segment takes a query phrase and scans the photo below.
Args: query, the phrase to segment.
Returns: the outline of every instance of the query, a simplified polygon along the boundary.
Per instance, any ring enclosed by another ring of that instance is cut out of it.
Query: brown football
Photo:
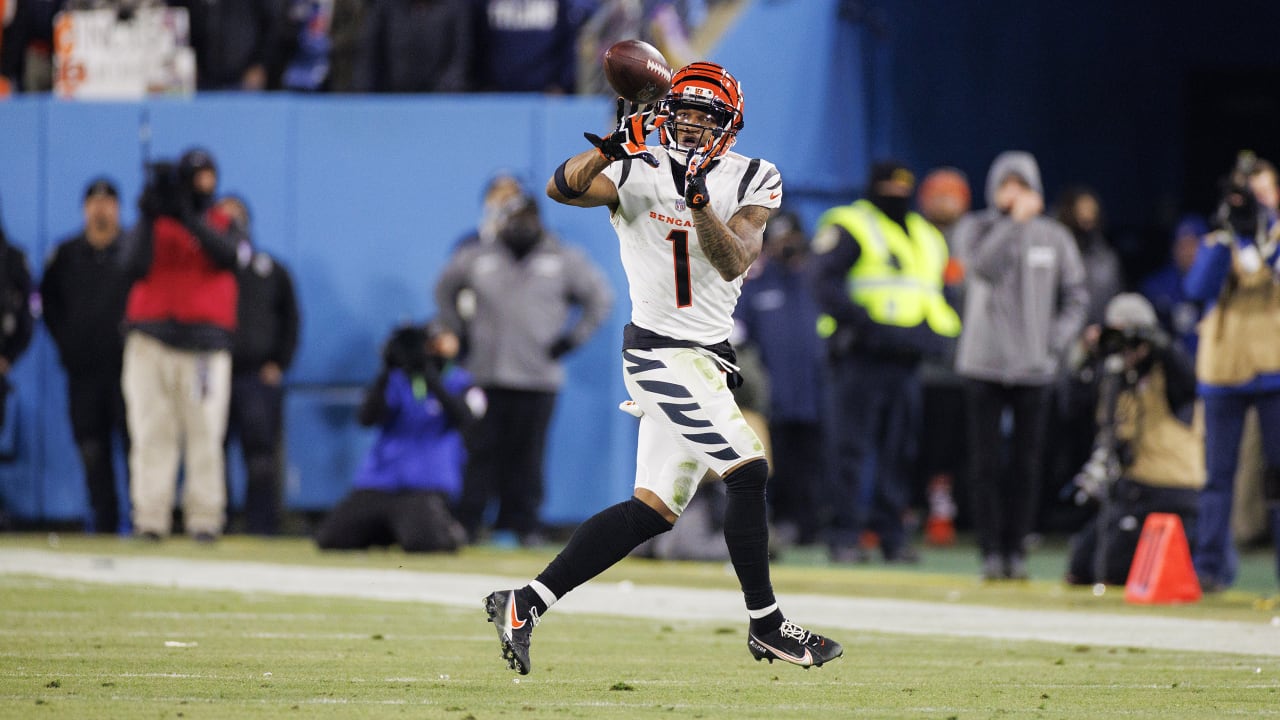
[[[604,73],[610,85],[619,96],[638,104],[649,104],[661,99],[670,89],[673,71],[659,51],[653,46],[643,41],[631,39],[617,42],[605,52],[603,60]]]

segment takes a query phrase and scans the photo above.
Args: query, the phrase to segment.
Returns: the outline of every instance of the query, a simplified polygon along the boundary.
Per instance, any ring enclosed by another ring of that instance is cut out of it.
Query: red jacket
[[[230,332],[235,330],[237,315],[237,284],[233,271],[217,267],[200,246],[196,238],[176,219],[161,215],[152,225],[153,256],[149,271],[131,287],[126,308],[126,322],[137,323],[171,320],[184,324],[214,325]],[[225,231],[229,224],[229,217],[217,210],[205,215],[205,221],[218,232]]]

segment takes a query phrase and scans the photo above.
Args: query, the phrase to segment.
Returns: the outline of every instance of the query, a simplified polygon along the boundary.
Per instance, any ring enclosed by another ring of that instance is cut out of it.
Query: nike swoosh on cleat
[[[509,602],[510,612],[510,629],[514,630],[522,628],[526,623],[526,621],[520,620],[517,615],[516,612],[514,593],[512,595]]]
[[[775,192],[776,193],[771,193],[769,197],[771,200],[774,199],[778,198],[780,194]]]
[[[768,645],[757,638],[755,640],[758,644],[772,652],[779,658],[800,665],[813,665],[813,660],[810,650],[806,649],[803,656],[795,656]]]

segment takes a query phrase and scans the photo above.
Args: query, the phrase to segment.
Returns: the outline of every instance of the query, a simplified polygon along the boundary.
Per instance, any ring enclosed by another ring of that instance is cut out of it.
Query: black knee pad
[[[762,458],[750,462],[734,470],[723,478],[727,493],[731,495],[746,495],[763,494],[767,483],[769,471],[768,462]]]

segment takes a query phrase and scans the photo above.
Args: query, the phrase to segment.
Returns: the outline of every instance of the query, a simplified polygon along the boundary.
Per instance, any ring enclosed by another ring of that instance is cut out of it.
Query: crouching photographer
[[[1274,202],[1274,179],[1265,177],[1275,167],[1244,151],[1223,183],[1223,199],[1216,217],[1217,229],[1207,234],[1184,283],[1188,296],[1208,305],[1201,323],[1196,365],[1199,392],[1204,402],[1207,479],[1200,503],[1200,525],[1191,553],[1202,586],[1207,592],[1231,587],[1236,577],[1237,556],[1230,523],[1236,473],[1245,415],[1250,406],[1257,410],[1265,459],[1264,488],[1270,507],[1272,533],[1280,573],[1280,223],[1269,204]],[[1269,189],[1270,198],[1258,192]]]
[[[396,329],[383,347],[381,371],[368,389],[358,415],[361,425],[379,427],[379,435],[354,479],[352,492],[324,519],[315,536],[320,549],[362,549],[397,544],[406,552],[452,552],[465,543],[465,532],[449,508],[461,492],[465,448],[463,435],[484,411],[484,397],[467,372],[451,364],[458,351],[458,337],[434,325],[408,325]]]
[[[1195,379],[1190,359],[1160,330],[1154,309],[1143,296],[1127,292],[1112,299],[1106,307],[1104,325],[1086,328],[1073,369],[1076,391],[1096,404],[1097,432],[1093,453],[1068,490],[1079,505],[1097,505],[1097,512],[1071,540],[1066,581],[1072,584],[1124,584],[1147,515],[1154,512],[1178,514],[1189,534],[1196,525],[1199,489],[1204,485],[1203,441],[1200,432],[1191,422],[1195,398]]]

